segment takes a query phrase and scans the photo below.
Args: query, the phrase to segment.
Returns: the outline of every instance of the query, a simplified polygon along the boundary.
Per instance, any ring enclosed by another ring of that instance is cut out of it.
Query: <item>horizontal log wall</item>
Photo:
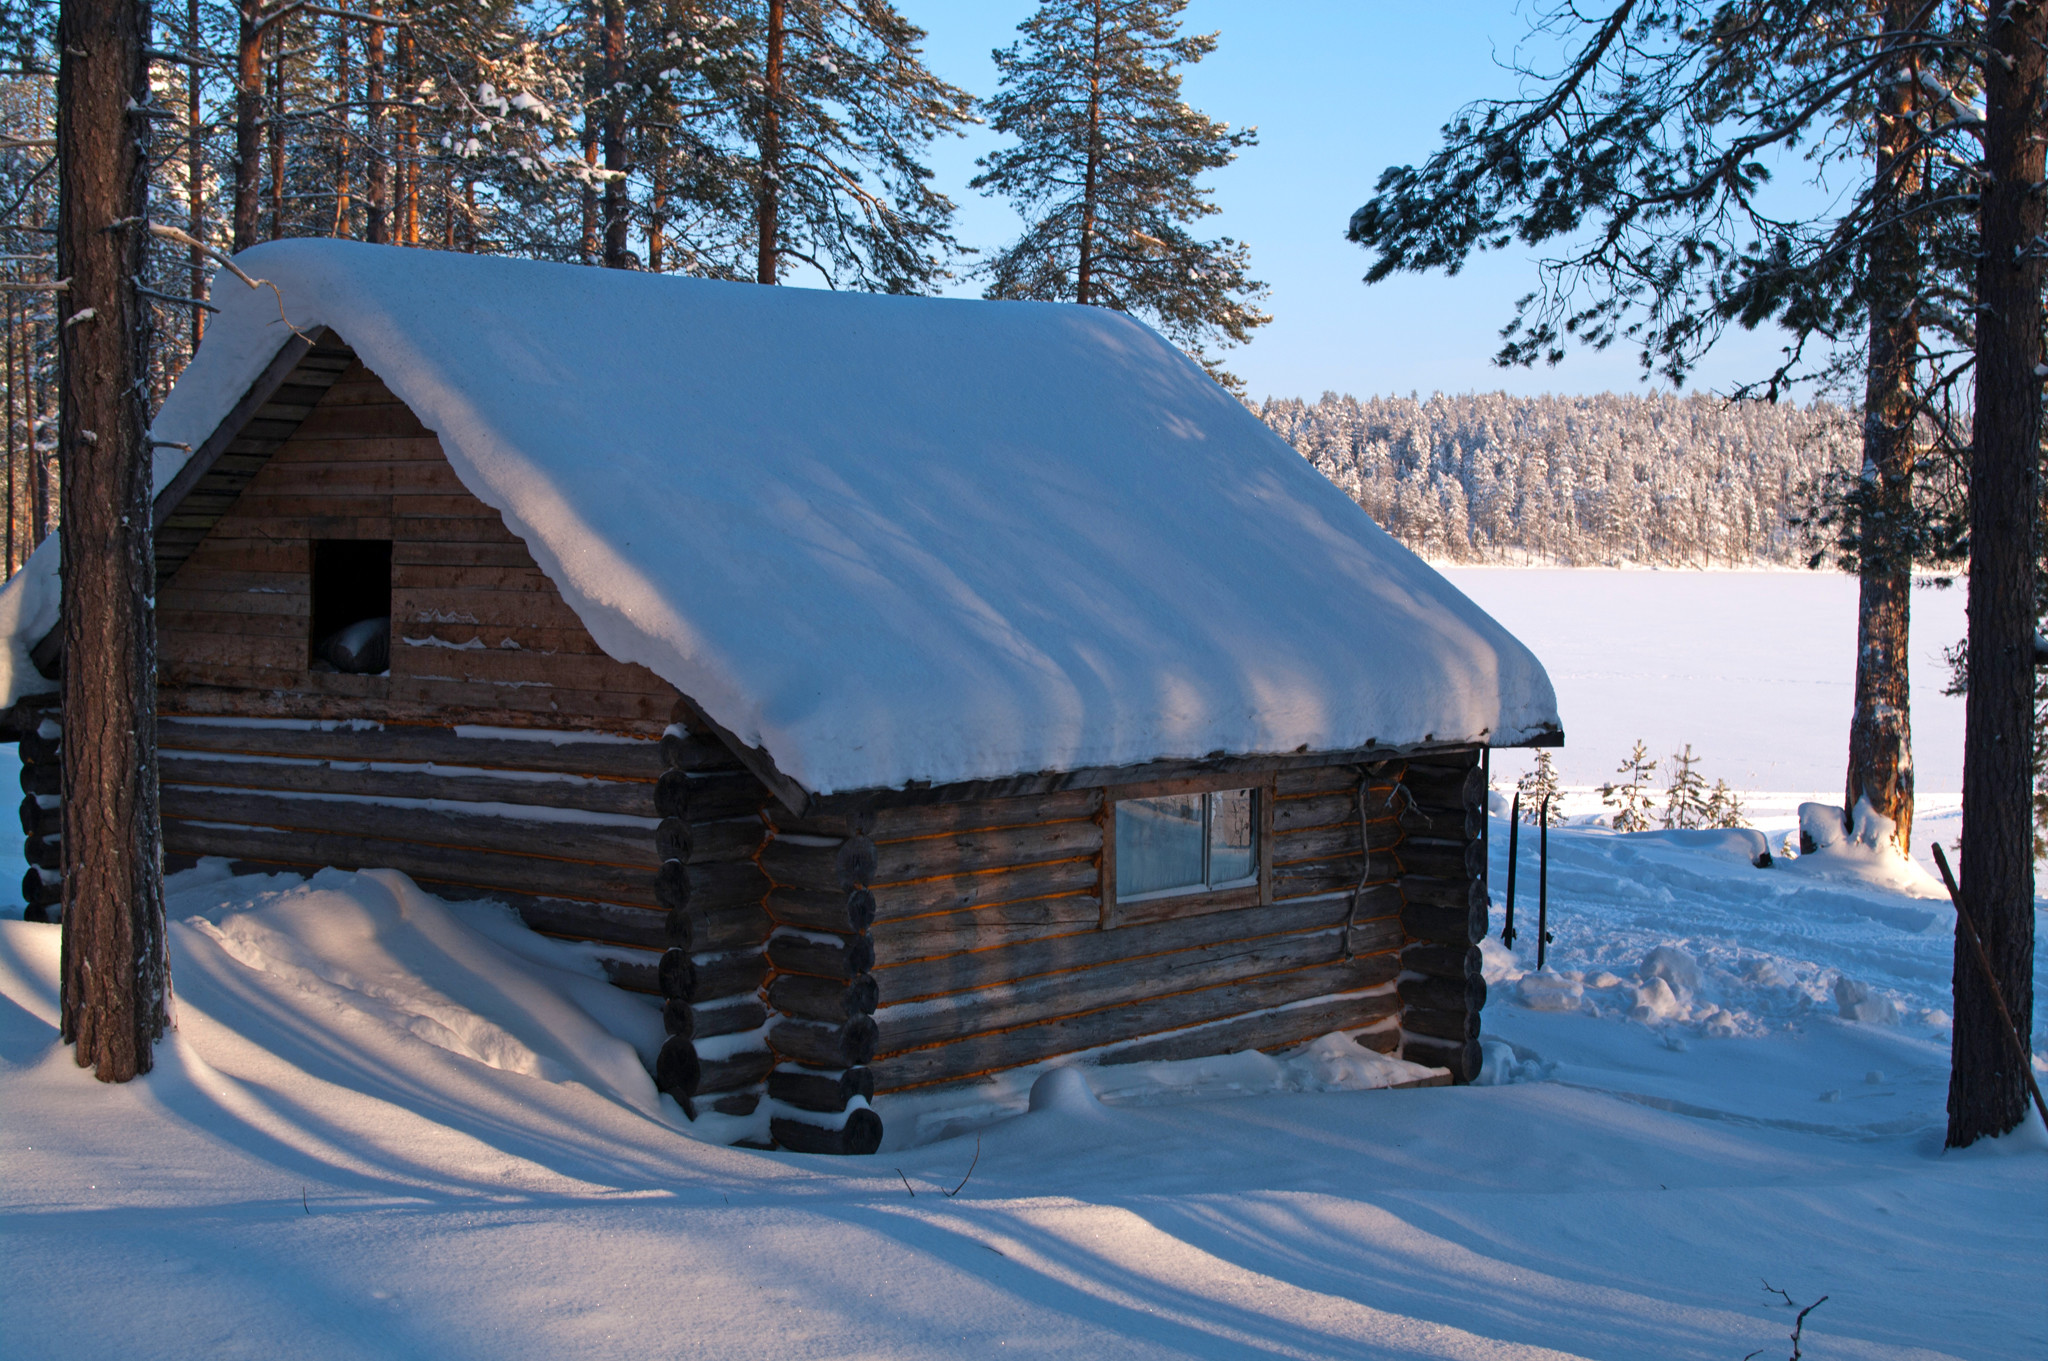
[[[693,1111],[704,1108],[724,1116],[753,1116],[761,1103],[774,1061],[767,1044],[770,1013],[764,990],[770,970],[764,953],[771,928],[764,903],[770,884],[759,863],[770,832],[763,812],[771,795],[717,739],[678,723],[667,730],[658,748],[665,767],[654,792],[657,811],[662,815],[653,841],[660,868],[653,881],[668,943],[656,971],[668,1036],[656,1064],[656,1083]]]
[[[952,1082],[1077,1051],[1106,1049],[1104,1062],[1282,1047],[1337,1029],[1369,1030],[1372,1043],[1393,1047],[1402,929],[1394,868],[1354,904],[1362,867],[1355,800],[1357,770],[1279,775],[1273,856],[1274,904],[1101,929],[1100,877],[1106,809],[1104,789],[875,810],[860,827],[827,820],[797,821],[770,810],[782,834],[808,835],[801,855],[774,842],[763,860],[777,884],[769,905],[793,938],[771,942],[771,958],[781,967],[835,979],[835,990],[806,996],[807,1028],[789,1037],[811,1047],[809,1061],[819,1067],[872,1053],[872,1086],[883,1093]],[[858,966],[872,973],[873,1018],[845,1016],[833,1008],[866,1004]],[[860,872],[832,890],[821,881],[850,866]]]
[[[253,438],[231,446],[220,467],[247,465],[239,492],[173,516],[166,533],[201,535],[159,592],[161,705],[172,713],[337,717],[632,732],[653,738],[670,722],[675,690],[643,668],[604,655],[500,515],[463,487],[434,437],[372,372],[352,362],[283,440]],[[388,675],[350,675],[310,668],[311,542],[347,538],[392,540],[392,648]]]
[[[1486,997],[1478,945],[1487,933],[1489,905],[1484,841],[1486,786],[1477,751],[1439,755],[1405,764],[1402,783],[1407,794],[1403,816],[1412,832],[1394,854],[1405,863],[1400,883],[1405,904],[1402,921],[1407,942],[1401,954],[1402,1054],[1411,1061],[1450,1069],[1455,1082],[1468,1082],[1477,1077],[1481,1063],[1480,1020]]]
[[[20,747],[22,799],[20,813],[27,867],[21,887],[26,921],[55,922],[61,914],[62,894],[62,726],[58,695],[26,696],[11,709],[10,718]]]

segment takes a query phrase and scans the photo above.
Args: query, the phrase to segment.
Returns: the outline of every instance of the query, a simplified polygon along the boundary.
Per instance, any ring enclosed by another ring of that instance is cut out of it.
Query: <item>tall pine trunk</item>
[[[371,243],[388,244],[390,240],[390,173],[385,130],[384,48],[385,26],[374,22],[367,26],[365,41],[365,127],[364,152],[367,162],[366,239]],[[366,6],[366,12],[374,18],[381,18],[385,10],[379,0]]]
[[[206,209],[201,67],[195,65],[189,69],[187,80],[187,164],[188,234],[196,241],[206,241],[205,213]],[[189,296],[204,301],[207,287],[206,255],[195,245],[188,250]],[[186,55],[196,61],[201,55],[199,0],[187,0],[187,38]],[[204,308],[194,305],[191,316],[192,344],[195,351],[203,339],[207,314]]]
[[[71,280],[59,306],[62,572],[64,857],[60,1026],[78,1061],[105,1081],[125,1081],[151,1068],[153,1044],[165,1028],[169,985],[161,888],[155,752],[155,637],[150,605],[154,582],[146,401],[148,307],[137,291],[145,266],[148,122],[127,112],[148,104],[148,0],[63,0],[59,21],[60,274]]]
[[[351,234],[352,216],[350,175],[351,143],[348,119],[344,116],[339,119],[334,149],[334,211],[330,235],[343,239]],[[333,49],[335,85],[344,100],[349,99],[353,84],[348,29],[337,23],[333,33]]]
[[[765,97],[760,134],[760,180],[757,196],[757,282],[774,285],[779,279],[779,185],[781,153],[781,108],[784,95],[783,70],[785,15],[784,0],[769,0],[766,39]]]
[[[625,100],[622,91],[625,75],[626,26],[624,0],[605,0],[603,60],[606,86],[606,100],[603,139],[604,166],[608,173],[604,196],[604,240],[603,263],[608,268],[621,269],[629,267],[628,241],[630,200],[625,175],[627,169]]]
[[[2042,44],[2048,41],[2048,2],[2017,0],[1994,10],[1987,22],[1984,158],[1977,285],[1976,390],[1969,492],[1970,546],[1962,830],[1962,900],[1983,939],[2000,989],[2023,1038],[2032,1035],[2034,934],[2032,820],[2034,573],[2042,377],[2042,259],[2037,245],[2044,226],[2042,106],[2048,87]],[[1947,1144],[1955,1148],[2016,1128],[2027,1108],[2026,1065],[2008,1033],[1966,932],[1959,926],[1954,955],[1954,1016]]]
[[[259,0],[245,0],[239,9],[235,98],[235,163],[232,250],[239,252],[257,243],[259,227],[263,77],[261,58],[264,28],[257,22]]]
[[[1084,306],[1092,302],[1094,248],[1101,149],[1102,46],[1104,18],[1100,0],[1094,4],[1087,118],[1087,138],[1076,284],[1076,301]]]
[[[268,166],[270,182],[270,216],[268,239],[280,239],[285,233],[286,156],[285,111],[287,97],[284,46],[284,34],[281,29],[279,42],[273,45],[275,50],[272,64],[270,110],[267,143]]]
[[[1860,800],[1895,824],[1898,849],[1910,850],[1914,805],[1908,652],[1912,558],[1904,530],[1910,511],[1916,458],[1914,380],[1919,345],[1918,302],[1920,266],[1916,228],[1903,217],[1917,188],[1915,56],[1900,55],[1882,71],[1876,132],[1874,217],[1883,224],[1864,262],[1872,291],[1863,437],[1864,477],[1873,498],[1861,518],[1858,636],[1844,808],[1851,823]],[[1925,0],[1886,0],[1883,24],[1887,44],[1905,43]]]

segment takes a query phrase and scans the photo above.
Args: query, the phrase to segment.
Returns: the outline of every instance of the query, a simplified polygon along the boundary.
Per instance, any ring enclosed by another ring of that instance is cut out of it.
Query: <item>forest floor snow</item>
[[[107,1088],[76,1067],[56,1036],[57,928],[0,921],[0,1353],[8,1357],[802,1357],[1115,1356],[1464,1358],[1788,1356],[1794,1311],[1763,1282],[1809,1305],[1803,1349],[1811,1358],[2032,1358],[2048,1353],[2048,1138],[2037,1126],[1963,1152],[1942,1152],[1949,911],[1942,899],[1871,881],[1870,867],[1821,855],[1759,871],[1727,837],[1553,832],[1550,969],[1535,972],[1533,883],[1519,893],[1517,949],[1488,946],[1487,1086],[1360,1091],[1328,1053],[1151,1072],[1068,1070],[958,1116],[950,1137],[852,1160],[745,1151],[702,1142],[639,1062],[660,1029],[651,1005],[610,988],[584,953],[527,933],[504,908],[439,902],[393,872],[237,879],[206,865],[170,880],[177,1023],[146,1079]],[[1505,825],[1494,824],[1495,883],[1504,882]]]

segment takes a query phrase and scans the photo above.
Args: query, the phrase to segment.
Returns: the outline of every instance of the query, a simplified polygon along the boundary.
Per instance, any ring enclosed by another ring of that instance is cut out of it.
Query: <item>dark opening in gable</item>
[[[329,539],[312,542],[310,643],[312,664],[352,673],[380,673],[388,668],[391,601],[392,540]]]

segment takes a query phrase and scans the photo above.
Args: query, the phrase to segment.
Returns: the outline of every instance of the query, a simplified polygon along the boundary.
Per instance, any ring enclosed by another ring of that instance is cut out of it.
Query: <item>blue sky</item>
[[[1537,279],[1530,257],[1514,251],[1483,257],[1455,278],[1410,275],[1367,288],[1361,281],[1370,257],[1342,238],[1346,222],[1386,165],[1418,162],[1432,152],[1445,119],[1470,99],[1512,92],[1514,80],[1498,66],[1528,34],[1527,6],[1511,0],[1194,0],[1186,15],[1190,30],[1221,32],[1218,53],[1187,74],[1185,95],[1211,117],[1259,127],[1261,144],[1210,180],[1220,211],[1203,230],[1249,242],[1255,275],[1272,286],[1264,305],[1275,317],[1252,344],[1225,356],[1253,396],[1488,391],[1579,393],[1644,390],[1633,353],[1577,351],[1557,368],[1502,370],[1489,363],[1513,304]],[[905,15],[929,31],[926,59],[940,75],[984,97],[996,87],[990,50],[1013,41],[1015,25],[1035,8],[1031,0],[897,0]],[[939,185],[961,205],[960,238],[969,245],[996,246],[1013,234],[1016,220],[1005,207],[967,189],[975,158],[998,140],[979,130],[933,150]],[[1693,385],[1713,391],[1766,371],[1781,342],[1774,335],[1736,333],[1699,368]]]

